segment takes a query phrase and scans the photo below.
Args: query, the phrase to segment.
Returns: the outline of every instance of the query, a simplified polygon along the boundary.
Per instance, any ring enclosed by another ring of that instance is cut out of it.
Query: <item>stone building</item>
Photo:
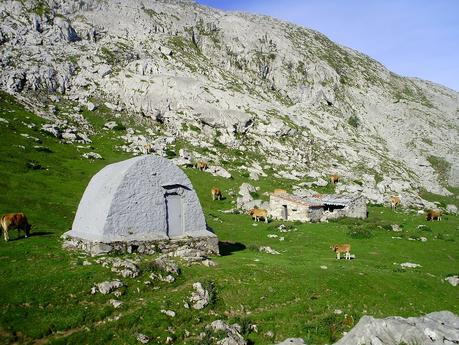
[[[310,200],[285,193],[270,193],[269,214],[275,219],[292,221],[311,222],[316,222],[320,220],[324,211],[323,205],[320,201]]]
[[[363,196],[359,195],[355,196],[351,195],[323,195],[317,198],[321,200],[324,206],[324,217],[327,219],[335,219],[345,217],[364,219],[368,217],[367,204],[367,199]]]
[[[183,171],[165,158],[152,155],[144,155],[106,166],[92,178],[81,199],[71,230],[64,234],[65,246],[78,248],[96,254],[114,251],[156,252],[158,246],[162,248],[167,247],[170,243],[184,242],[210,253],[218,253],[218,240],[215,234],[207,230],[205,219],[200,203],[191,183]]]
[[[321,195],[319,194],[308,197],[303,197],[292,195],[284,192],[282,193],[270,193],[269,213],[275,219],[292,221],[313,222],[322,221],[328,219],[336,219],[342,217],[360,218],[362,219],[367,218],[367,200],[362,196],[328,195]]]

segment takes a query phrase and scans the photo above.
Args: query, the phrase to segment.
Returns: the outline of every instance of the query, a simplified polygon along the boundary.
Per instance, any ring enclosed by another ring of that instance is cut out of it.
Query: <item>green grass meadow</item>
[[[447,310],[459,314],[459,287],[454,287],[443,280],[449,275],[459,274],[459,217],[446,214],[440,222],[427,222],[424,216],[413,211],[393,210],[378,206],[369,206],[369,218],[363,221],[350,219],[318,224],[284,223],[290,231],[283,233],[277,228],[282,222],[256,223],[245,214],[226,214],[220,211],[234,207],[235,195],[231,195],[247,179],[235,172],[233,179],[225,179],[192,169],[185,169],[199,196],[208,224],[219,237],[221,254],[212,258],[218,265],[210,268],[200,265],[182,266],[182,273],[174,283],[155,282],[149,286],[144,283],[149,277],[148,264],[155,256],[141,256],[141,275],[135,278],[121,278],[124,284],[121,307],[115,310],[109,302],[113,295],[90,294],[91,287],[96,283],[120,277],[82,253],[63,250],[60,236],[70,228],[80,199],[91,177],[104,166],[131,157],[116,148],[122,143],[118,137],[125,132],[101,130],[108,117],[104,112],[84,113],[98,133],[91,137],[93,143],[84,148],[62,142],[38,129],[46,121],[27,111],[6,94],[0,94],[0,116],[9,122],[0,122],[0,213],[24,211],[32,225],[32,237],[25,239],[12,230],[9,243],[0,240],[0,344],[138,344],[135,335],[138,331],[150,336],[150,344],[165,344],[167,336],[176,344],[211,344],[200,337],[206,326],[216,319],[258,326],[256,331],[247,331],[245,335],[251,344],[273,344],[289,337],[301,337],[309,344],[329,344],[336,341],[364,315],[383,317],[394,315],[417,316],[434,311]],[[192,283],[210,281],[216,285],[217,299],[215,304],[199,311],[185,308],[183,304],[191,294]],[[289,181],[264,178],[252,184],[259,187],[258,195],[277,188],[292,188]],[[354,260],[336,260],[330,246],[335,243],[351,243]],[[209,191],[213,185],[222,188],[225,199],[213,202]],[[82,153],[90,151],[100,153],[105,159],[93,161],[82,158]],[[270,246],[282,254],[272,255],[258,252],[258,246]],[[418,263],[423,267],[403,270],[399,267],[402,262]],[[178,314],[173,318],[160,313],[161,308],[173,310]],[[400,224],[402,232],[391,232],[391,224]],[[285,239],[268,238],[268,234],[275,234]],[[92,262],[89,266],[82,265],[83,259]],[[418,241],[420,237],[428,238],[426,242]],[[266,335],[270,330],[274,337]]]

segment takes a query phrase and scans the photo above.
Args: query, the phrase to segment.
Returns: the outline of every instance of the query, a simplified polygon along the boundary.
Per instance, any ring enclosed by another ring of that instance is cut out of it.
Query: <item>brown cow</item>
[[[396,207],[400,205],[401,201],[401,196],[399,195],[393,195],[391,196],[390,197],[390,201],[391,207],[392,209],[396,209]]]
[[[256,221],[258,222],[262,218],[264,219],[265,223],[268,223],[268,212],[266,209],[260,208],[254,208],[250,210],[249,210],[248,214]]]
[[[31,226],[28,222],[26,215],[23,213],[11,213],[9,214],[5,214],[0,220],[0,224],[2,228],[5,241],[9,241],[9,233],[8,235],[9,230],[17,228],[18,232],[23,229],[25,232],[26,239],[30,233]]]
[[[441,220],[441,216],[442,214],[440,210],[430,210],[432,211],[428,211],[426,215],[426,219],[427,221],[434,220],[440,221]]]
[[[330,247],[336,254],[336,256],[338,260],[340,259],[340,255],[341,253],[345,253],[345,259],[351,259],[350,252],[351,248],[350,244],[336,244]]]
[[[283,189],[277,188],[278,189],[274,189],[273,194],[287,194],[287,191]]]
[[[330,176],[330,180],[332,184],[335,184],[339,182],[340,180],[340,176],[336,174],[334,174]]]
[[[195,165],[196,168],[202,171],[206,170],[207,168],[208,170],[208,164],[204,161],[198,161]]]
[[[222,193],[220,189],[216,187],[215,187],[211,189],[212,200],[221,200],[222,198]]]

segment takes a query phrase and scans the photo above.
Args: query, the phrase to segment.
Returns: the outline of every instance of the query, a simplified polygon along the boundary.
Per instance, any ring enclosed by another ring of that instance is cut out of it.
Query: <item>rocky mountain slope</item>
[[[225,167],[256,176],[270,173],[294,180],[312,180],[338,172],[343,178],[337,192],[363,192],[372,202],[383,203],[391,193],[401,193],[407,204],[429,206],[416,194],[421,189],[448,196],[448,186],[459,187],[459,93],[436,84],[418,79],[400,77],[365,55],[334,43],[320,33],[268,17],[219,11],[188,1],[137,1],[93,0],[75,1],[31,0],[25,1],[3,1],[0,5],[0,86],[52,122],[65,120],[80,128],[84,136],[93,134],[79,111],[83,108],[105,107],[116,119],[132,118],[144,131],[127,131],[125,149],[140,153],[146,144],[152,144],[152,151],[162,154],[172,142],[179,140],[192,152]],[[75,113],[59,113],[61,102],[74,103]]]

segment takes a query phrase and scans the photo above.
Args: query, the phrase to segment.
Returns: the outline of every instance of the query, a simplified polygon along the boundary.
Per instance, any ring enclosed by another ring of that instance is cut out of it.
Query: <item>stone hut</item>
[[[275,219],[290,221],[313,222],[321,221],[320,220],[324,211],[323,205],[320,201],[311,200],[307,200],[303,198],[285,193],[271,193],[269,205],[270,215]]]
[[[313,195],[309,197],[303,197],[292,195],[284,192],[282,193],[271,193],[269,206],[270,214],[275,219],[291,221],[312,222],[322,221],[328,219],[335,219],[343,217],[360,218],[362,219],[367,218],[367,200],[362,196],[328,195]]]
[[[208,253],[218,253],[218,240],[215,234],[207,230],[205,219],[200,203],[191,183],[183,171],[168,160],[154,155],[144,155],[106,166],[92,178],[81,199],[71,230],[64,234],[65,247],[82,249],[94,254],[102,254],[112,251],[150,253],[160,250],[164,251],[171,245],[176,247],[183,242],[194,248],[201,249]]]
[[[343,217],[358,218],[363,219],[367,218],[368,214],[367,207],[367,202],[366,198],[360,195],[355,196],[349,195],[325,195],[318,197],[322,202],[324,206],[324,217],[327,219],[335,219]]]

